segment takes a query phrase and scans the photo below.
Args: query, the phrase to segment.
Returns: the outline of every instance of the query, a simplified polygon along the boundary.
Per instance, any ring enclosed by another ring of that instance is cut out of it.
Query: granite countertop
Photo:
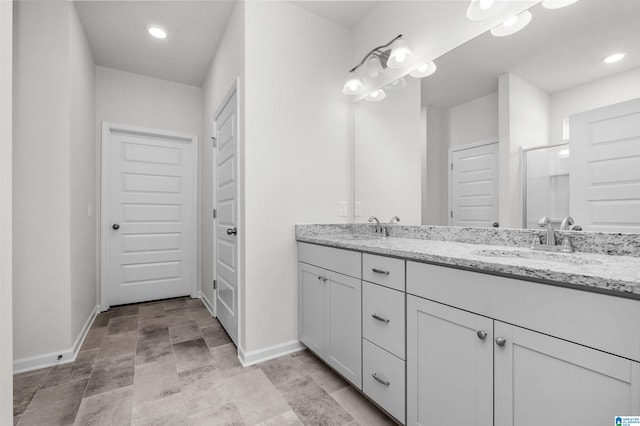
[[[568,254],[534,251],[529,248],[481,244],[400,237],[375,237],[365,234],[330,233],[326,234],[314,233],[297,233],[296,237],[298,241],[375,254],[390,256],[495,274],[550,284],[560,285],[578,289],[601,292],[612,295],[640,299],[640,257],[582,253],[577,252]]]

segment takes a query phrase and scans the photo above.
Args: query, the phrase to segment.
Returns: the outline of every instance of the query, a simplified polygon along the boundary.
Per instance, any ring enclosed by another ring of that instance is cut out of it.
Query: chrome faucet
[[[537,225],[542,228],[546,228],[546,240],[543,244],[550,246],[555,246],[556,244],[555,232],[551,224],[551,219],[545,216],[540,219]]]
[[[568,216],[569,217],[565,217],[562,222],[560,228],[560,230],[571,230],[572,225],[574,225],[574,220],[572,217]]]
[[[381,223],[380,225],[380,221],[374,216],[371,216],[368,220],[370,223],[374,221],[376,222],[375,229],[374,227],[374,232],[378,234],[381,233],[383,229]]]
[[[395,217],[392,217],[389,223],[390,224],[386,224],[382,225],[382,229],[383,237],[389,237],[389,226],[395,224],[393,223],[398,223],[400,222],[400,218],[397,216],[393,216]]]

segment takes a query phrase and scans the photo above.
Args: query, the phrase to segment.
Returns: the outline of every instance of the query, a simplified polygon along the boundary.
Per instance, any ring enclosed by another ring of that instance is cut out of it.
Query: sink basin
[[[342,235],[338,236],[338,238],[346,240],[370,240],[379,239],[382,237],[372,235],[356,234],[344,234],[346,235]]]
[[[599,264],[599,261],[585,258],[577,254],[569,254],[534,251],[499,249],[487,249],[485,250],[479,250],[474,252],[475,254],[487,257],[510,258],[517,258],[541,261],[580,265]]]

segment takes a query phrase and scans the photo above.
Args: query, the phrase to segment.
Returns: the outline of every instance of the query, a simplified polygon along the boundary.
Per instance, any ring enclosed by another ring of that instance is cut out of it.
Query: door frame
[[[499,144],[499,140],[497,138],[493,138],[458,146],[453,147],[449,147],[448,152],[448,163],[449,167],[447,167],[448,180],[447,203],[448,208],[447,211],[447,222],[448,226],[452,226],[452,219],[451,215],[452,209],[452,199],[453,185],[452,178],[453,180],[452,167],[453,153],[456,152],[476,148],[483,146],[494,144]],[[498,171],[499,174],[499,168]]]
[[[244,168],[241,156],[242,152],[241,145],[243,139],[241,110],[240,99],[241,91],[240,78],[236,77],[224,97],[220,102],[213,115],[211,120],[212,132],[212,137],[217,138],[217,133],[216,120],[234,95],[236,96],[236,132],[237,136],[236,151],[236,207],[236,225],[241,229],[240,236],[236,240],[237,278],[237,321],[238,333],[237,337],[238,343],[237,350],[241,351],[242,343],[242,306],[241,302],[243,295],[243,277],[244,258],[240,255],[243,253],[244,220],[243,222],[244,203],[240,195],[244,184],[243,177],[243,172]],[[217,173],[217,164],[216,149],[212,148],[212,175],[211,179],[212,187],[212,209],[216,208],[216,191],[215,180]],[[215,281],[217,272],[216,263],[216,219],[212,219],[212,276]],[[213,315],[217,318],[217,305],[218,291],[217,289],[213,291]]]
[[[190,227],[194,237],[193,242],[185,251],[193,260],[193,264],[189,273],[191,277],[190,296],[196,298],[198,293],[197,270],[197,247],[198,243],[197,226],[198,182],[198,135],[192,134],[102,121],[101,151],[100,218],[100,304],[100,311],[107,311],[110,307],[111,251],[110,224],[106,220],[109,216],[111,205],[110,193],[111,189],[110,149],[111,135],[115,133],[126,133],[143,136],[161,137],[173,139],[193,145],[194,153],[192,162],[184,166],[192,168],[194,172],[192,185],[193,191],[192,203],[188,210],[189,216],[193,219]]]

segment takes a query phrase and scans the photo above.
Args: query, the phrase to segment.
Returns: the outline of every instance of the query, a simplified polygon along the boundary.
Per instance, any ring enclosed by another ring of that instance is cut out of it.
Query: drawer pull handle
[[[372,272],[379,274],[385,275],[386,276],[390,275],[390,272],[375,268],[371,268]]]
[[[318,276],[318,278],[317,276],[318,280],[322,280],[324,282],[328,281],[327,280],[327,278],[322,276]]]
[[[486,331],[482,330],[478,330],[477,333],[478,338],[482,340],[486,339],[487,335],[488,335]]]
[[[499,346],[501,347],[505,346],[506,342],[506,339],[502,337],[498,337],[495,339],[495,343]]]
[[[391,320],[381,317],[374,313],[374,314],[370,315],[373,316],[371,317],[377,320],[385,323],[389,323],[390,321]]]
[[[373,373],[372,376],[375,380],[385,386],[389,386],[390,384],[390,382],[388,381],[386,381],[380,378],[376,375],[378,373]]]

